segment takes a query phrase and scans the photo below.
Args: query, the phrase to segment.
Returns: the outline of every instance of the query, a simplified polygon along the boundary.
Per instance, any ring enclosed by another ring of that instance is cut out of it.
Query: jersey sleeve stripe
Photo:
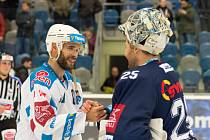
[[[53,139],[52,135],[48,135],[42,134],[42,140],[52,140]]]
[[[28,106],[25,110],[28,118],[30,115],[30,106]]]
[[[57,111],[57,107],[56,104],[52,98],[50,100],[50,105],[56,109]]]
[[[65,124],[63,133],[62,140],[67,137],[70,137],[72,133],[75,119],[76,115],[76,112],[75,114],[70,114],[67,116]]]

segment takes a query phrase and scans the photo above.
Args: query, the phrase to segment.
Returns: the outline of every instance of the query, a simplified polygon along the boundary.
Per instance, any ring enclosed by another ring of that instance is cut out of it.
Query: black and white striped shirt
[[[18,113],[18,111],[20,107],[20,99],[21,93],[20,95],[21,89],[21,84],[20,80],[16,77],[9,76],[4,80],[3,81],[0,77],[0,101],[4,101],[8,101],[13,103],[13,107],[14,107],[12,111],[11,110],[11,115],[10,113],[6,115],[4,114],[0,115],[0,122],[4,120],[13,118],[17,119]],[[1,102],[0,103],[1,105]]]

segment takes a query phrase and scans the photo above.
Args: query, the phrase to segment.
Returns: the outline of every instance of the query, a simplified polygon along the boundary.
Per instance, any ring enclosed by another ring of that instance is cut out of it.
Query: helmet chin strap
[[[72,86],[74,93],[74,102],[75,100],[76,104],[79,104],[80,100],[79,102],[78,99],[81,100],[80,93],[79,95],[79,90],[76,82],[76,78],[75,69],[73,68],[72,67],[71,71],[73,79],[73,88]]]
[[[70,66],[70,70],[73,78],[73,82],[75,86],[73,87],[77,90],[76,77],[75,68],[74,70],[74,65],[72,66]]]

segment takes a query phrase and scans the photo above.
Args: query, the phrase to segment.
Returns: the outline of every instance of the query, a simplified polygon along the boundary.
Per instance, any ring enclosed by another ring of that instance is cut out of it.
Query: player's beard
[[[57,62],[61,68],[65,70],[69,70],[74,67],[74,64],[68,64],[67,60],[71,58],[69,57],[65,58],[65,57],[62,53],[61,51],[61,53],[57,61]],[[72,59],[73,59],[73,58],[72,57]]]

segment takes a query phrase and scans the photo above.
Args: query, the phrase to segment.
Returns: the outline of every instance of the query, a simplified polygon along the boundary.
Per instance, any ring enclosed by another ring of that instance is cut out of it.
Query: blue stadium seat
[[[41,11],[36,11],[35,14],[36,19],[39,19],[45,24],[48,18],[48,12],[43,10],[39,10]]]
[[[206,92],[210,93],[210,69],[204,73],[203,76],[204,87]]]
[[[117,27],[118,25],[118,20],[119,16],[118,12],[114,9],[107,9],[109,10],[105,10],[104,13],[104,26],[107,27]]]
[[[142,4],[138,6],[137,9],[138,10],[144,8],[153,7],[153,4],[151,2],[145,1],[142,3],[140,3]]]
[[[203,31],[199,33],[199,42],[201,46],[204,42],[205,43],[210,42],[210,32]]]
[[[177,48],[176,44],[172,43],[168,43],[165,48],[163,52],[162,51],[161,56],[170,55],[176,56],[177,54]]]
[[[92,60],[93,62],[92,57],[88,56],[79,56],[77,59],[75,67],[76,69],[82,67],[83,67],[89,70],[90,71],[92,71]]]
[[[170,0],[171,4],[172,2],[173,10],[175,11],[179,9],[180,8],[180,4],[179,0]]]
[[[125,3],[134,2],[136,2],[136,0],[124,0]]]
[[[191,54],[189,55],[194,55],[195,57],[196,53],[196,48],[195,44],[190,43],[186,43],[180,46],[180,52],[182,57]]]
[[[198,0],[189,0],[189,2],[193,5],[191,6],[196,7],[197,1]]]
[[[201,65],[202,71],[203,73],[207,71],[208,70],[210,70],[210,55],[207,56],[202,58],[201,57],[200,63],[200,67]]]
[[[170,55],[165,55],[161,57],[161,59],[162,61],[167,63],[171,65],[176,71],[178,64],[178,62],[176,56],[169,54]]]
[[[191,69],[191,70],[184,71],[181,76],[184,84],[184,89],[187,90],[193,91],[198,90],[198,86],[201,76],[199,72],[195,70]]]
[[[91,72],[87,69],[83,67],[79,67],[81,68],[75,69],[76,78],[77,77],[80,81],[80,83],[83,90],[88,90],[89,88],[89,82],[91,78]]]
[[[191,55],[187,55],[183,57],[182,57],[180,61],[179,68],[180,66],[180,71],[181,73],[190,69],[193,69],[197,71],[201,72],[200,64],[199,59],[199,58],[200,57]]]
[[[125,10],[132,10],[136,11],[138,8],[139,7],[135,4],[137,3],[136,0],[128,0],[124,2],[125,6],[122,8]]]
[[[134,0],[138,3],[140,3],[146,1],[144,0]]]
[[[202,58],[207,56],[210,55],[210,42],[208,43],[203,43],[200,47],[200,57]]]
[[[49,56],[45,54],[43,54],[41,55],[32,57],[32,66],[33,68],[40,67],[43,63],[48,61]]]

